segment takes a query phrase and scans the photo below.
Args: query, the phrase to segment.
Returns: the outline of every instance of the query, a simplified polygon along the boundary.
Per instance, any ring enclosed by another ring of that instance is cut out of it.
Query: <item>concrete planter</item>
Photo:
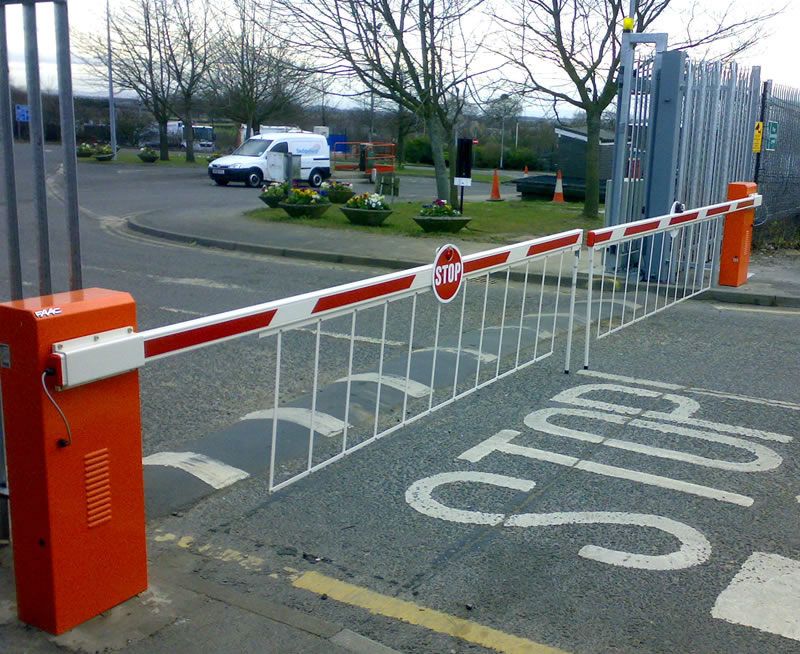
[[[265,194],[260,194],[259,197],[261,200],[263,202],[271,208],[277,208],[285,199],[285,197],[269,196]]]
[[[95,154],[94,157],[97,161],[103,161],[101,162],[109,161],[113,160],[114,156],[114,154]]]
[[[321,204],[292,204],[280,201],[279,206],[286,211],[289,216],[293,218],[319,218],[330,208],[331,204],[330,202]]]
[[[138,153],[137,155],[140,160],[145,163],[153,163],[157,161],[160,155],[154,154]]]
[[[341,207],[340,209],[342,212],[352,224],[366,226],[380,226],[388,217],[392,213],[392,209],[365,209],[349,207]]]
[[[343,204],[345,203],[356,194],[351,190],[328,190],[328,198],[332,203],[339,204]]]
[[[417,216],[412,219],[426,232],[437,232],[454,233],[459,231],[467,225],[471,220],[471,218],[462,216]]]

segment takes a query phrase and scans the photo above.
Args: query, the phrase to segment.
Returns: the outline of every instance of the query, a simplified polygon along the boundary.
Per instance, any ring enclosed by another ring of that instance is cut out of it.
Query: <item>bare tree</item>
[[[286,36],[291,45],[313,51],[317,57],[315,70],[354,79],[377,97],[400,104],[425,122],[431,139],[438,195],[455,201],[455,191],[452,186],[452,171],[447,170],[444,150],[454,142],[454,126],[463,108],[467,87],[475,77],[486,71],[477,68],[475,60],[481,43],[466,30],[465,19],[485,0],[332,0],[320,3],[307,3],[294,0],[273,0],[291,29]]]
[[[616,97],[619,62],[621,26],[625,0],[509,0],[512,13],[499,19],[502,30],[498,36],[504,40],[504,47],[494,50],[524,75],[524,81],[516,87],[519,92],[550,99],[554,108],[567,105],[585,112],[587,131],[586,186],[584,214],[589,217],[597,217],[599,207],[599,137],[603,112]],[[735,0],[720,16],[701,11],[701,2],[691,2],[684,24],[686,28],[685,40],[673,48],[707,47],[725,42],[728,53],[738,53],[752,45],[759,37],[759,27],[778,12],[755,13],[732,9]],[[636,32],[643,32],[652,27],[670,6],[674,0],[638,0],[633,18]]]
[[[153,116],[159,127],[160,156],[162,160],[169,160],[167,124],[171,114],[171,104],[176,88],[171,67],[168,62],[168,50],[161,19],[161,0],[130,0],[123,7],[111,14],[111,44],[114,82],[122,89],[135,92],[144,106]],[[105,35],[94,33],[79,33],[74,42],[82,58],[98,79],[107,80],[108,55]]]
[[[209,0],[157,0],[159,9],[162,37],[164,41],[167,65],[174,81],[176,90],[173,105],[176,114],[183,120],[186,148],[186,161],[194,162],[193,129],[193,114],[195,99],[199,93],[209,68],[211,40],[209,13],[210,8]]]
[[[213,64],[210,69],[209,82],[210,95],[224,116],[246,126],[246,138],[271,116],[295,104],[305,103],[318,89],[300,69],[300,65],[294,61],[289,47],[258,24],[261,4],[260,0],[232,0],[232,12],[219,16],[219,30],[214,41]]]

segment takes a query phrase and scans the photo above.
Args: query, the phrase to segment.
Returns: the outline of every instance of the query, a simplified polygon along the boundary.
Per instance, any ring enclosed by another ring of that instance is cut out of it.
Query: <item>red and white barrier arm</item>
[[[63,389],[109,377],[142,367],[146,362],[254,333],[271,333],[372,306],[432,287],[433,263],[423,266],[317,291],[195,319],[137,333],[130,328],[92,335],[54,344],[52,364],[56,371],[56,385]],[[572,250],[582,244],[583,230],[573,230],[469,255],[464,257],[464,277],[468,278],[563,251]]]
[[[762,205],[762,196],[757,194],[746,198],[694,209],[680,213],[666,215],[595,230],[588,231],[586,241],[587,247],[594,248],[605,247],[615,243],[670,230],[682,225],[693,222],[700,222],[718,216],[735,212],[741,210],[756,207]]]

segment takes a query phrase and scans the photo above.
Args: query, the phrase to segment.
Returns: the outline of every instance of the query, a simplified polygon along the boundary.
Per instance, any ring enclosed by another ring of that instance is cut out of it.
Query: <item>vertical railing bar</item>
[[[505,317],[507,305],[507,299],[510,280],[510,265],[507,269],[502,312],[501,315],[501,322],[499,336],[499,345],[498,349],[496,371],[495,376],[496,378],[499,374],[502,356],[502,348],[505,323]]]
[[[660,283],[661,283],[660,274],[663,268],[663,261],[665,250],[666,232],[665,237],[661,242],[659,263],[658,267],[655,297],[655,310],[658,310],[659,301]],[[669,283],[670,283],[673,258],[672,252],[674,244],[674,239],[669,235],[670,251],[668,269],[668,274],[665,283],[666,295],[668,295]]]
[[[386,334],[387,319],[389,302],[388,300],[383,303],[384,309],[382,323],[382,329],[380,351],[379,371],[378,384],[376,394],[375,419],[373,433],[373,437],[376,437],[378,432],[379,414],[380,403],[382,384],[382,378],[384,361]]]
[[[315,358],[312,389],[312,400],[309,435],[308,469],[312,468],[313,458],[313,453],[315,441],[314,430],[315,422],[316,406],[318,383],[319,361],[321,326],[321,318],[317,323],[315,342]]]
[[[633,319],[635,319],[638,305],[638,292],[642,271],[643,254],[646,246],[644,237],[640,237],[639,260],[637,267],[637,274],[634,297],[633,304]],[[655,240],[652,236],[651,241]],[[661,239],[663,243],[663,235]]]
[[[689,226],[681,227],[680,236],[680,240],[676,255],[676,270],[675,289],[673,303],[677,301],[681,266],[682,268],[683,253],[685,246],[686,235],[689,229]],[[665,308],[669,303],[669,289],[665,296]]]
[[[526,297],[529,273],[530,260],[526,260],[526,264],[520,313],[520,319],[518,331],[517,349],[514,368],[516,369],[519,365],[519,362],[521,350],[521,341],[523,329]]]
[[[565,373],[569,373],[571,362],[571,353],[574,324],[575,306],[577,286],[577,280],[580,258],[580,246],[573,251],[573,267],[570,296],[570,304],[567,333],[567,339],[565,357]]]
[[[460,364],[462,342],[462,338],[464,322],[466,297],[467,291],[468,281],[466,278],[463,283],[462,298],[461,312],[459,328],[457,354],[455,366],[453,389],[453,399],[456,395],[458,386],[458,376]]]
[[[599,338],[601,331],[600,322],[601,324],[602,308],[604,293],[604,283],[608,262],[608,247],[602,247],[601,268],[602,269],[601,276],[601,282],[599,292],[599,299],[598,314],[596,336]],[[591,261],[591,263],[594,263],[594,249]]]
[[[564,255],[567,251],[562,251],[560,254],[559,269],[557,285],[557,289],[555,297],[553,322],[550,353],[554,352],[558,315],[558,309],[562,276],[562,271],[564,260]]]
[[[354,309],[352,313],[348,362],[346,389],[346,402],[344,418],[344,423],[342,447],[342,452],[346,452],[349,430],[349,416],[353,367],[354,349],[356,324],[358,309]]]
[[[612,287],[612,292],[610,302],[609,331],[613,326],[613,318],[615,311],[615,295],[617,283],[617,274],[619,255],[622,243],[618,243],[616,247],[617,251],[614,260],[614,279]]]
[[[274,398],[273,406],[272,427],[270,457],[269,480],[269,490],[272,491],[274,487],[274,479],[276,455],[277,431],[279,402],[280,388],[280,375],[282,347],[282,330],[278,330],[277,334],[276,355],[276,368]]]
[[[435,387],[435,376],[438,353],[438,347],[440,324],[442,304],[437,301],[437,312],[435,334],[434,348],[431,373],[430,386],[429,405],[428,410],[430,411],[433,405],[433,399]]]
[[[592,298],[593,290],[593,281],[595,257],[596,251],[594,247],[590,247],[589,254],[587,296],[586,321],[584,351],[584,369],[589,369],[589,355],[591,335]],[[600,315],[598,312],[598,324],[600,320]]]
[[[673,262],[675,262],[675,285],[677,286],[679,275],[679,258],[683,236],[684,227],[678,228],[678,237],[670,237],[670,247],[668,273],[665,283],[665,307],[669,304],[670,286],[672,282]],[[662,258],[663,256],[663,248],[662,250]]]
[[[476,371],[475,387],[478,388],[482,354],[482,346],[485,328],[486,311],[489,285],[489,274],[487,271],[485,278],[485,292],[484,296],[481,322],[481,326],[479,338],[479,349]]]
[[[545,282],[548,257],[543,258],[542,277],[540,291],[540,296],[538,308],[537,323],[535,336],[534,351],[533,359],[536,360],[538,353],[538,348],[543,302]]]
[[[691,231],[689,241],[689,245],[686,252],[686,273],[684,278],[684,282],[683,293],[682,297],[686,295],[686,290],[688,285],[689,271],[690,266],[692,258],[692,249],[694,241],[695,229],[694,223],[689,228]],[[677,294],[676,297],[677,300]]]
[[[651,247],[648,259],[648,270],[644,272],[647,276],[646,279],[645,302],[643,314],[647,316],[647,308],[649,301],[650,284],[653,258],[654,244],[656,239],[651,237],[650,242]],[[663,259],[664,241],[662,238],[660,250]],[[660,279],[661,266],[659,266],[657,273],[657,279]],[[656,298],[658,297],[657,290],[656,292]]]
[[[409,342],[407,358],[405,387],[404,392],[402,422],[406,423],[409,389],[410,375],[413,347],[413,341],[415,325],[417,299],[419,294],[415,293],[412,297],[412,305],[411,322],[409,336]]]
[[[631,261],[633,246],[633,240],[627,241],[628,247],[628,253],[626,265],[625,283],[621,309],[620,325],[626,324],[624,320],[627,298],[627,293],[630,273]]]

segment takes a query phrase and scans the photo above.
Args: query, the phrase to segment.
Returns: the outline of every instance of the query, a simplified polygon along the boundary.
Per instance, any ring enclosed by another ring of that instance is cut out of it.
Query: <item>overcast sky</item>
[[[746,55],[737,59],[741,64],[762,66],[762,79],[772,79],[778,83],[800,88],[800,76],[798,34],[800,26],[800,0],[782,0],[789,4],[784,13],[768,27],[772,34]],[[50,4],[39,4],[37,11],[42,84],[44,88],[56,88],[56,79],[53,10]],[[7,9],[8,39],[12,80],[20,86],[24,86],[24,44],[21,7],[10,5]],[[69,0],[70,22],[72,29],[105,31],[104,10],[105,4],[104,0]],[[77,93],[102,94],[103,82],[91,79],[79,62],[75,61],[73,65],[74,86]],[[700,0],[704,7],[729,6],[731,0]],[[761,10],[773,3],[778,4],[781,0],[762,0],[752,5]],[[688,0],[674,0],[676,6]],[[117,3],[123,0],[111,0],[112,8]],[[661,29],[668,31],[669,25],[660,25]],[[676,33],[675,40],[680,40]]]

